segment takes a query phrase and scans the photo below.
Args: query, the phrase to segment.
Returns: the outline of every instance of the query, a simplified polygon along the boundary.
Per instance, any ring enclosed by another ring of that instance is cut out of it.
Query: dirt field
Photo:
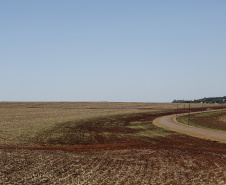
[[[159,116],[173,113],[178,110],[171,110],[178,105],[166,104],[160,104],[154,108],[154,104],[124,103],[85,103],[82,105],[78,103],[47,103],[43,104],[39,103],[6,103],[2,103],[1,111],[5,113],[1,119],[1,124],[6,126],[1,128],[2,132],[5,127],[8,133],[2,133],[2,142],[0,146],[0,184],[129,184],[222,184],[226,184],[226,144],[200,139],[164,130],[153,125],[152,121]],[[29,134],[29,129],[23,130],[28,125],[32,126],[30,130],[31,135],[21,135],[21,133]],[[51,124],[45,126],[48,120],[52,120]],[[179,112],[183,112],[183,105],[181,105]],[[12,133],[16,129],[20,129],[20,132]],[[11,141],[6,137],[12,134]],[[18,117],[18,124],[16,121],[16,114]],[[193,111],[198,110],[197,106]],[[24,141],[25,137],[29,140]],[[19,145],[24,148],[18,148]]]
[[[0,183],[5,184],[91,184],[102,185],[107,184],[156,184],[201,184],[206,185],[211,184],[225,184],[226,180],[226,153],[212,152],[197,150],[171,148],[143,146],[137,147],[110,148],[100,149],[67,151],[51,150],[0,150],[1,159],[0,164]]]

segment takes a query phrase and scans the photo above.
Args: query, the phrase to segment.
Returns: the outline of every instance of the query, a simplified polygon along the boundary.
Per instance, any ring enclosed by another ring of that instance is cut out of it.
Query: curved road
[[[214,141],[218,141],[222,143],[226,143],[226,132],[223,132],[214,130],[199,128],[186,125],[176,122],[175,117],[177,116],[175,115],[168,115],[170,116],[166,116],[160,117],[153,121],[154,125],[155,125],[162,128],[174,131],[188,135],[195,137],[212,140]]]

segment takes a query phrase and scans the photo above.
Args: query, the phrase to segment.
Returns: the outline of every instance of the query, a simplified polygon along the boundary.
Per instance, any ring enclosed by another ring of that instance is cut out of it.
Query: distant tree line
[[[206,98],[206,97],[201,99],[189,100],[175,100],[171,103],[190,103],[188,102],[193,103],[206,103],[210,104],[215,103],[221,104],[226,103],[226,96],[222,96],[224,97],[210,97]]]

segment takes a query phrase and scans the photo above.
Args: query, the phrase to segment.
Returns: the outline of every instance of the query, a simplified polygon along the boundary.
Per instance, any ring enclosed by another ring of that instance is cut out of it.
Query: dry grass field
[[[195,138],[159,128],[154,126],[152,122],[156,117],[169,114],[176,112],[177,104],[131,103],[110,103],[106,102],[80,103],[47,103],[6,103],[2,102],[0,105],[0,136],[1,140],[0,147],[0,184],[104,184],[195,184],[226,184],[226,144]],[[193,111],[200,109],[200,104],[192,104]],[[178,104],[179,108],[178,112],[182,112],[185,104]],[[25,148],[8,148],[22,145]]]

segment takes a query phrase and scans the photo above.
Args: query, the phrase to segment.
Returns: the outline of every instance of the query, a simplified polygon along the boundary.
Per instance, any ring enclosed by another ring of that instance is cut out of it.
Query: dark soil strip
[[[155,149],[178,149],[201,152],[219,152],[226,153],[226,149],[219,148],[221,149],[213,148],[208,148],[190,147],[179,146],[169,145],[156,145],[154,144],[152,145],[144,143],[119,143],[115,144],[111,144],[93,145],[73,146],[67,146],[49,147],[0,147],[0,149],[7,149],[26,150],[57,150],[70,151],[79,150],[98,149],[111,149],[130,148],[130,147],[133,148],[133,147],[137,148],[149,147]]]

